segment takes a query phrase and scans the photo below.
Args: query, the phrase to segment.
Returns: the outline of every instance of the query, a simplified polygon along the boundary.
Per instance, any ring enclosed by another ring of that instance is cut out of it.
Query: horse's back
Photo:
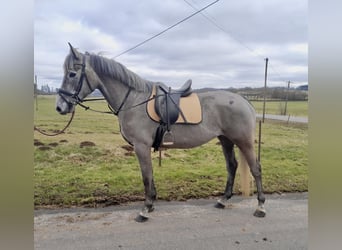
[[[255,111],[252,105],[246,99],[239,95],[228,91],[222,90],[210,90],[212,91],[199,92],[198,95],[202,106],[203,116],[203,121],[209,125],[214,127],[219,126],[223,133],[228,134],[232,137],[239,137],[243,135],[250,137],[254,134],[256,119]]]
[[[225,113],[229,112],[231,114],[244,116],[248,116],[255,120],[255,111],[253,107],[249,101],[240,95],[235,93],[224,90],[212,90],[204,92],[198,92],[198,94],[202,107],[205,108],[211,112],[215,110],[224,112]]]

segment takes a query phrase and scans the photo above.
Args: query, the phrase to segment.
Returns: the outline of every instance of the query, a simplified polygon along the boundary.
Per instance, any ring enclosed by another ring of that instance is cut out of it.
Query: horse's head
[[[64,63],[64,75],[61,87],[58,91],[58,94],[56,104],[56,110],[61,114],[65,114],[73,112],[75,105],[81,102],[88,95],[96,88],[90,84],[95,84],[88,81],[93,77],[89,77],[93,72],[87,61],[87,55],[79,52],[69,43],[70,48],[70,52],[67,56]]]

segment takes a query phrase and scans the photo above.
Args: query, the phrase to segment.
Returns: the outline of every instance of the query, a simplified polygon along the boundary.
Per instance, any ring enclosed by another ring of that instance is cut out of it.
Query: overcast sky
[[[220,0],[200,14],[196,15],[158,37],[135,49],[115,59],[145,79],[163,82],[173,87],[178,87],[188,79],[193,79],[193,88],[211,87],[220,88],[237,87],[262,87],[264,83],[265,58],[269,57],[268,86],[285,86],[288,80],[292,81],[294,87],[303,84],[307,84],[308,26],[307,0]],[[34,71],[38,78],[38,86],[47,84],[55,88],[60,87],[63,74],[62,64],[69,51],[67,41],[82,52],[100,53],[106,57],[111,58],[160,32],[195,12],[195,8],[200,9],[215,0],[127,0],[123,1],[115,0],[59,0],[51,1],[35,0],[34,54]]]

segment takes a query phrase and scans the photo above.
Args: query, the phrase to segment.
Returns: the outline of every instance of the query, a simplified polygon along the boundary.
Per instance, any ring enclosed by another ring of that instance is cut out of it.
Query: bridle
[[[76,90],[74,93],[61,89],[57,90],[58,95],[66,102],[70,105],[77,105],[77,104],[84,108],[84,109],[102,113],[109,113],[113,114],[117,116],[122,109],[132,89],[130,86],[125,96],[118,108],[117,110],[116,110],[108,104],[108,106],[111,111],[112,112],[106,112],[94,110],[89,107],[82,104],[83,102],[92,101],[104,100],[104,98],[86,99],[84,100],[79,97],[79,94],[83,86],[83,83],[85,79],[87,85],[90,90],[90,92],[94,92],[90,84],[85,71],[86,64],[85,57],[86,57],[84,54],[83,59],[81,64],[73,64],[75,65],[79,65],[82,67],[81,70],[81,75],[78,82]],[[69,73],[74,74],[76,74],[76,72],[68,69]]]
[[[81,64],[73,64],[75,65],[79,65],[82,67],[81,70],[81,75],[78,82],[76,90],[74,93],[62,89],[58,89],[57,92],[60,97],[66,102],[70,105],[74,105],[82,103],[83,101],[79,96],[79,94],[83,86],[84,79],[91,93],[93,91],[92,87],[91,87],[85,71],[86,64],[85,57],[87,56],[83,56],[83,59]],[[76,76],[76,72],[68,69],[69,75],[71,74],[75,74]],[[69,100],[71,99],[72,101]]]
[[[74,65],[81,65],[81,75],[78,82],[77,87],[74,93],[68,91],[63,89],[57,89],[57,94],[69,105],[79,105],[87,110],[89,110],[101,113],[113,114],[117,116],[120,111],[126,111],[144,104],[158,97],[154,95],[154,96],[137,104],[131,106],[125,109],[123,107],[132,89],[133,88],[129,87],[120,105],[116,110],[108,104],[110,112],[94,110],[89,107],[82,104],[83,102],[92,101],[104,100],[104,98],[84,99],[80,99],[79,95],[82,89],[84,81],[84,79],[91,93],[93,89],[90,84],[87,75],[85,71],[86,63],[86,55],[84,55],[81,63],[75,63]],[[61,130],[51,134],[47,133],[34,125],[34,130],[35,130],[47,136],[55,136],[60,134],[64,132],[69,125],[70,125],[75,113],[75,108],[71,116],[69,121],[65,127]],[[76,71],[67,69],[69,76],[72,74],[77,75]],[[73,56],[78,59],[75,55]]]
[[[76,65],[81,65],[82,69],[81,70],[81,75],[78,82],[76,90],[74,93],[61,89],[57,89],[57,93],[69,106],[78,104],[84,107],[84,105],[80,104],[84,101],[79,97],[79,94],[82,88],[84,80],[85,79],[89,89],[93,91],[86,74],[85,70],[86,64],[85,60],[85,56],[83,56],[82,64],[73,64]],[[64,131],[68,128],[72,121],[75,113],[74,109],[69,120],[65,127],[63,129],[58,131],[54,133],[48,133],[43,130],[38,128],[39,127],[34,126],[34,130],[35,130],[44,135],[49,136],[55,136],[64,133]],[[73,70],[69,70],[68,68],[69,75],[72,74],[78,74]]]

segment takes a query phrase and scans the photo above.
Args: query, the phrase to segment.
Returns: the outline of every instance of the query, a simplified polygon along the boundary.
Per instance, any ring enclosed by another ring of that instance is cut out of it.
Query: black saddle
[[[162,123],[167,125],[169,131],[169,126],[173,124],[177,121],[179,114],[181,114],[185,122],[186,120],[179,107],[180,98],[188,96],[192,93],[191,85],[193,80],[189,79],[181,88],[175,90],[170,88],[163,84],[157,86],[156,94],[155,107],[156,112],[160,118]]]
[[[192,81],[190,78],[181,88],[177,89],[172,89],[161,83],[156,86],[155,110],[157,114],[160,118],[160,125],[157,129],[155,136],[154,142],[152,146],[154,147],[155,151],[159,148],[161,144],[166,145],[173,145],[173,136],[170,130],[170,126],[175,123],[178,119],[179,115],[181,115],[184,121],[187,122],[186,119],[179,106],[180,98],[188,96],[193,92],[191,87]]]

